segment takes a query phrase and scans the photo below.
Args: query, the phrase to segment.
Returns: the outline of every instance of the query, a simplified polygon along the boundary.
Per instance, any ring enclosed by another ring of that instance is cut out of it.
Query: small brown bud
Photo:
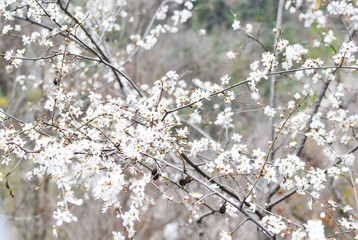
[[[185,179],[186,183],[190,183],[192,180],[193,179],[189,176],[185,176],[187,177]]]

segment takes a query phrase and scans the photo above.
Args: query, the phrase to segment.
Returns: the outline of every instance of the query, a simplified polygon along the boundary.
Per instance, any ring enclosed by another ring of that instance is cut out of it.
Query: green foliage
[[[317,97],[317,93],[316,92],[311,96],[310,94],[307,98],[306,101],[303,102],[300,108],[301,111],[302,109],[302,111],[308,107],[311,107],[315,101]]]
[[[204,2],[198,2],[195,8],[196,12],[193,17],[192,22],[195,29],[205,28],[208,32],[212,32],[216,28],[222,28],[220,27],[229,28],[231,23],[234,18],[230,11],[230,6],[222,0],[209,0]]]
[[[0,107],[4,107],[7,103],[7,99],[6,96],[3,95],[3,92],[1,86],[0,87]]]
[[[196,12],[193,17],[192,22],[195,29],[205,28],[209,32],[211,32],[217,28],[220,29],[227,29],[231,28],[231,24],[235,18],[233,14],[236,14],[236,18],[244,23],[248,19],[255,21],[268,23],[273,26],[275,21],[277,8],[277,4],[278,0],[251,0],[253,1],[245,0],[230,1],[218,0],[206,0],[208,1],[196,2]]]

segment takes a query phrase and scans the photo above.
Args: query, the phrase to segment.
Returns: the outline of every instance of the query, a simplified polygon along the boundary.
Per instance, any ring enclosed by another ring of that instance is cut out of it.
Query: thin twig
[[[286,124],[296,110],[300,107],[301,107],[302,102],[303,102],[307,99],[308,95],[308,93],[301,102],[293,109],[280,127],[278,132],[277,132],[273,141],[270,145],[270,147],[267,154],[266,155],[265,160],[263,166],[262,166],[259,174],[253,185],[250,189],[249,193],[245,196],[241,204],[242,205],[244,204],[246,200],[251,194],[256,186],[262,175],[266,166],[268,161],[268,157],[273,149],[273,146],[276,141],[278,138],[278,137],[284,128]]]
[[[177,171],[185,173],[185,174],[193,179],[203,186],[211,192],[215,193],[218,196],[230,204],[237,209],[259,228],[270,238],[274,238],[275,235],[264,227],[261,223],[250,215],[243,207],[238,205],[233,201],[222,194],[208,184],[204,182],[188,171],[189,170],[185,171],[179,167],[166,161],[167,160],[157,158],[152,156],[146,155],[158,161],[163,163],[168,166],[177,170]]]
[[[15,171],[18,166],[19,166],[22,161],[23,161],[24,157],[21,157],[20,159],[16,164],[5,176],[6,177],[8,177],[11,173]]]

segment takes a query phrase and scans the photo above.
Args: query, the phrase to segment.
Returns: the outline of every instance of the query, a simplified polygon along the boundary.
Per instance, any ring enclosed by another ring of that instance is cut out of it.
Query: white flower
[[[286,70],[290,69],[293,65],[294,62],[300,62],[304,56],[308,53],[308,50],[304,48],[299,44],[293,44],[295,45],[290,45],[285,48],[285,53],[283,54],[286,58],[286,59],[282,64],[283,68],[287,69]]]
[[[15,25],[15,31],[20,32],[22,30],[21,25]]]
[[[49,110],[52,111],[53,111],[53,109],[55,105],[55,101],[52,97],[50,98],[46,101],[46,102],[44,106],[44,108]]]
[[[231,234],[232,233],[223,231],[221,232],[220,233],[220,240],[232,240]]]
[[[275,168],[267,166],[266,166],[265,170],[266,172],[264,176],[264,180],[265,179],[269,182],[267,183],[273,182],[277,182],[276,172]]]
[[[235,52],[231,51],[228,51],[226,54],[229,59],[235,59],[236,57],[236,56]]]
[[[288,108],[289,110],[293,110],[296,105],[295,101],[289,101],[288,104]]]
[[[10,25],[6,25],[3,27],[2,34],[6,34],[13,30],[13,27]]]
[[[16,11],[5,11],[3,15],[5,18],[5,20],[14,20],[14,16],[16,13]],[[0,5],[1,7],[1,3]]]
[[[188,136],[189,132],[188,128],[186,127],[182,128],[181,128],[177,130],[177,133],[179,137],[186,138]]]
[[[126,212],[122,215],[121,216],[122,220],[123,218],[123,226],[128,226],[126,225],[133,226],[134,224],[134,220],[135,220],[133,216],[129,213],[131,212]]]
[[[307,235],[306,232],[305,232],[300,229],[298,229],[298,230],[292,233],[292,240],[303,240],[306,236]]]
[[[342,158],[343,163],[348,166],[353,166],[354,160],[355,160],[355,156],[352,154],[345,154],[347,155],[343,155]]]
[[[333,54],[333,59],[336,64],[341,64],[343,62],[344,58],[343,59],[343,54],[339,53],[338,53],[334,55]]]
[[[266,69],[267,70],[271,70],[275,69],[278,65],[278,62],[276,60],[275,55],[269,52],[266,52],[262,54],[262,58],[261,61],[263,64],[263,65]]]
[[[271,106],[266,106],[264,110],[264,114],[270,117],[274,117],[276,113],[276,110],[275,109],[270,107]]]
[[[201,36],[205,36],[206,34],[206,29],[200,29],[199,32],[200,37]]]
[[[253,28],[252,24],[246,24],[245,28],[245,32],[248,34],[252,33]]]
[[[77,217],[73,216],[71,212],[66,209],[67,210],[62,210],[58,208],[54,213],[53,216],[57,221],[56,224],[58,226],[62,226],[64,222],[67,223],[69,223],[73,221],[75,222],[77,221]]]
[[[166,18],[166,14],[168,10],[169,7],[167,5],[163,5],[165,6],[162,6],[160,10],[158,11],[156,16],[158,20],[164,20]]]
[[[209,144],[209,140],[205,138],[203,138],[199,140],[195,140],[191,143],[189,143],[189,145],[191,148],[191,152],[189,156],[196,155],[197,152],[199,152],[207,150]]]
[[[240,143],[243,136],[238,133],[234,133],[232,137],[232,140],[237,142]]]
[[[232,25],[233,30],[237,30],[240,29],[240,21],[235,19]]]
[[[233,122],[232,116],[235,114],[231,111],[233,110],[229,107],[224,110],[224,111],[219,113],[215,122],[213,123],[220,126],[221,126],[225,128],[231,127],[233,126],[232,122]]]
[[[310,240],[322,240],[326,239],[324,233],[324,227],[321,220],[310,220],[306,223],[308,224],[304,224],[308,231],[308,235]]]
[[[260,61],[258,60],[255,61],[250,64],[250,69],[253,71],[259,70],[258,69]]]
[[[298,99],[298,102],[301,98],[300,94],[299,93],[295,93],[294,97],[295,97],[297,101]]]
[[[279,172],[283,175],[288,177],[292,177],[297,171],[302,170],[304,169],[305,163],[302,161],[301,161],[299,157],[295,155],[288,154],[286,158],[282,159],[277,159],[275,162],[275,166],[278,167]]]
[[[185,7],[189,10],[191,10],[193,7],[193,3],[190,1],[186,1],[184,4]]]
[[[222,85],[226,85],[229,84],[229,80],[232,78],[230,77],[226,74],[227,75],[225,75],[220,78],[221,82]]]
[[[252,92],[254,93],[251,93],[251,98],[256,101],[260,99],[260,94],[256,92]]]
[[[125,240],[125,238],[120,232],[116,232],[114,231],[113,230],[112,235],[113,240]]]
[[[277,51],[281,51],[283,50],[288,46],[289,42],[288,40],[282,39],[277,43]]]
[[[347,205],[343,208],[343,212],[347,212],[353,210],[353,208],[351,206]]]
[[[8,62],[12,57],[13,51],[14,50],[8,50],[10,51],[6,51],[4,57]]]
[[[270,216],[266,215],[268,216],[263,217],[261,221],[262,223],[268,231],[271,231],[272,233],[277,234],[286,229],[287,227],[282,220],[282,218],[281,216],[277,217],[272,215]]]
[[[321,42],[315,39],[313,42],[312,47],[319,47]]]
[[[323,33],[326,34],[323,41],[328,45],[332,43],[333,40],[336,40],[336,37],[334,35],[332,30],[329,30],[328,33]]]

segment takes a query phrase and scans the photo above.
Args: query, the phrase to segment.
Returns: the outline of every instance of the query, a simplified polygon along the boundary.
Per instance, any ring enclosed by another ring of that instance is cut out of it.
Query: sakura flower
[[[220,112],[218,116],[217,117],[216,121],[214,122],[215,124],[226,128],[234,126],[232,124],[233,120],[232,118],[233,114],[232,109],[228,107],[228,108],[225,109],[224,112]]]
[[[243,136],[238,133],[234,133],[232,137],[233,140],[239,143],[240,143]]]
[[[328,33],[325,33],[324,42],[325,43],[328,45],[332,43],[333,40],[336,40],[336,36],[335,38],[334,34],[332,30],[329,30]]]
[[[252,33],[253,28],[252,24],[249,24],[249,23],[245,25],[245,32],[248,34]]]
[[[2,34],[4,34],[4,35],[12,31],[13,29],[14,28],[10,25],[5,25],[2,30]]]
[[[271,106],[266,106],[264,110],[264,114],[270,117],[274,117],[276,113],[276,110],[270,107]]]
[[[307,235],[306,232],[302,231],[304,230],[299,229],[295,231],[292,233],[292,240],[301,240],[305,239],[306,235]]]
[[[112,234],[113,240],[125,240],[125,237],[121,234],[123,233],[113,231]]]
[[[276,170],[272,167],[268,167],[268,165],[265,169],[265,173],[264,178],[265,179],[269,182],[267,183],[273,182],[277,182],[278,180],[277,181]]]
[[[232,237],[230,232],[227,232],[223,231],[221,232],[220,233],[220,240],[232,240]]]
[[[321,220],[309,220],[305,226],[307,228],[308,232],[308,236],[310,240],[321,240],[326,239],[324,233],[324,227]]]
[[[225,75],[220,78],[222,85],[226,85],[230,83],[229,82],[231,78],[231,76],[230,78],[227,74]]]
[[[206,29],[200,29],[199,31],[199,35],[204,36],[206,35]]]
[[[179,137],[186,138],[188,136],[189,132],[189,131],[187,127],[183,127],[185,128],[178,129],[177,132]]]
[[[294,97],[298,102],[301,98],[301,97],[299,93],[295,93]]]
[[[277,234],[286,229],[287,227],[282,220],[282,218],[281,216],[277,217],[272,215],[270,216],[266,215],[268,216],[263,217],[261,221],[262,223],[268,231],[270,231],[275,234]]]
[[[55,105],[55,100],[53,98],[49,98],[46,102],[44,106],[44,108],[49,110],[52,111],[53,111],[53,109]]]
[[[233,30],[237,30],[240,29],[240,21],[236,19],[235,19],[232,25]]]
[[[228,51],[226,54],[229,59],[235,59],[236,57],[236,56],[235,52],[231,51]]]
[[[75,222],[77,221],[77,217],[73,216],[70,212],[69,210],[65,209],[66,210],[61,210],[59,207],[54,213],[53,217],[57,220],[56,225],[58,226],[62,226],[64,222],[65,223],[69,223],[73,221]]]
[[[123,221],[123,226],[133,226],[134,224],[134,220],[135,220],[133,216],[128,212],[126,212],[122,215],[121,216],[121,217]]]
[[[289,41],[284,39],[280,39],[278,43],[277,44],[277,50],[278,52],[284,50],[289,43]]]

